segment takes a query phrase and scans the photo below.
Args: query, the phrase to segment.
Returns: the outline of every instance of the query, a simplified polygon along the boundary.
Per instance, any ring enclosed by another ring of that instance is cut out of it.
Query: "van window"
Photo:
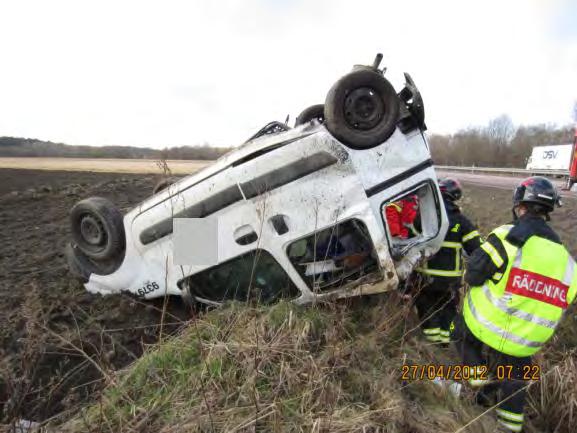
[[[257,249],[203,271],[187,278],[185,286],[189,287],[193,296],[216,302],[222,302],[231,300],[246,301],[254,301],[262,303],[271,303],[283,298],[294,298],[300,295],[300,292],[281,266],[266,250]]]
[[[362,277],[379,270],[377,256],[366,226],[359,220],[353,219],[338,224],[291,243],[287,250],[288,257],[301,276],[313,291],[324,291],[340,287],[347,283],[357,280]]]
[[[389,242],[394,258],[398,259],[409,249],[414,246],[427,241],[439,233],[441,217],[439,202],[431,184],[427,183],[382,203],[381,210],[383,221],[388,228]]]

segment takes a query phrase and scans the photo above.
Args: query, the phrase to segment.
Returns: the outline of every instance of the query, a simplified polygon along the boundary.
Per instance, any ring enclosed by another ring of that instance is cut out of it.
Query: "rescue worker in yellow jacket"
[[[519,432],[523,429],[526,380],[535,376],[531,357],[551,338],[565,311],[575,298],[577,287],[577,274],[574,260],[561,242],[560,238],[548,224],[550,212],[557,206],[561,206],[561,199],[554,185],[545,177],[530,177],[522,182],[514,191],[513,202],[514,223],[496,228],[474,253],[468,263],[465,280],[471,286],[464,300],[462,316],[456,317],[452,335],[462,356],[464,365],[475,367],[475,372],[469,381],[472,386],[486,388],[477,395],[487,397],[490,389],[498,392],[498,406],[496,410],[499,423],[510,431]],[[484,376],[485,371],[489,371],[489,376]]]

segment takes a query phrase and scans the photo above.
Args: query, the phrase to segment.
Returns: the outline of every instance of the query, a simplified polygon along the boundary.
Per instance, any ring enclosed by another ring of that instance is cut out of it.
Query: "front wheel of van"
[[[70,212],[70,218],[73,240],[81,252],[90,259],[98,261],[106,261],[115,260],[124,255],[125,243],[125,233],[122,213],[108,200],[100,197],[91,197],[77,203]]]
[[[381,74],[370,69],[358,69],[344,76],[334,84],[328,93],[324,105],[325,125],[330,133],[348,147],[355,149],[366,149],[374,147],[384,142],[392,135],[395,130],[399,114],[399,99],[392,85]]]
[[[94,261],[90,259],[81,251],[77,245],[67,244],[65,251],[65,256],[67,260],[69,270],[72,275],[80,280],[84,283],[88,282],[92,274],[101,275],[107,275],[112,274],[120,266],[120,259]]]

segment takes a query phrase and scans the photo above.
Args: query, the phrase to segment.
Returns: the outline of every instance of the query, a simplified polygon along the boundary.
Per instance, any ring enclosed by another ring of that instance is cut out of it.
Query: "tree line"
[[[93,146],[69,145],[34,139],[10,137],[0,137],[0,157],[59,157],[82,158],[109,158],[132,159],[167,159],[214,160],[230,150],[230,148],[216,147],[206,144],[199,146],[184,146],[161,149],[155,149],[130,146]]]
[[[432,156],[436,164],[445,165],[524,168],[535,146],[573,143],[574,125],[559,126],[542,124],[516,127],[506,114],[491,120],[486,126],[469,127],[452,134],[430,134],[429,139]],[[0,137],[0,157],[54,157],[144,159],[214,160],[231,150],[231,148],[216,147],[206,144],[199,146],[183,146],[160,149],[145,148],[130,146],[91,146],[69,145],[33,139],[10,137]]]
[[[573,142],[574,132],[574,125],[559,126],[542,124],[516,127],[508,116],[502,115],[490,121],[487,125],[467,128],[452,134],[430,134],[429,139],[433,159],[437,165],[472,166],[525,168],[528,159],[531,155],[533,147],[547,145],[568,144]]]

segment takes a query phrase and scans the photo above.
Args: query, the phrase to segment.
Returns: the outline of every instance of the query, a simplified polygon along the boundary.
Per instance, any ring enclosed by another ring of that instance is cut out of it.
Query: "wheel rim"
[[[92,246],[101,246],[105,243],[106,239],[106,233],[103,226],[99,220],[91,215],[86,215],[81,219],[80,226],[80,233],[82,237],[86,243]]]
[[[345,119],[348,125],[353,128],[359,130],[368,130],[372,129],[379,124],[384,115],[385,109],[383,102],[375,90],[369,87],[361,87],[350,92],[346,97],[344,103],[344,109]]]

